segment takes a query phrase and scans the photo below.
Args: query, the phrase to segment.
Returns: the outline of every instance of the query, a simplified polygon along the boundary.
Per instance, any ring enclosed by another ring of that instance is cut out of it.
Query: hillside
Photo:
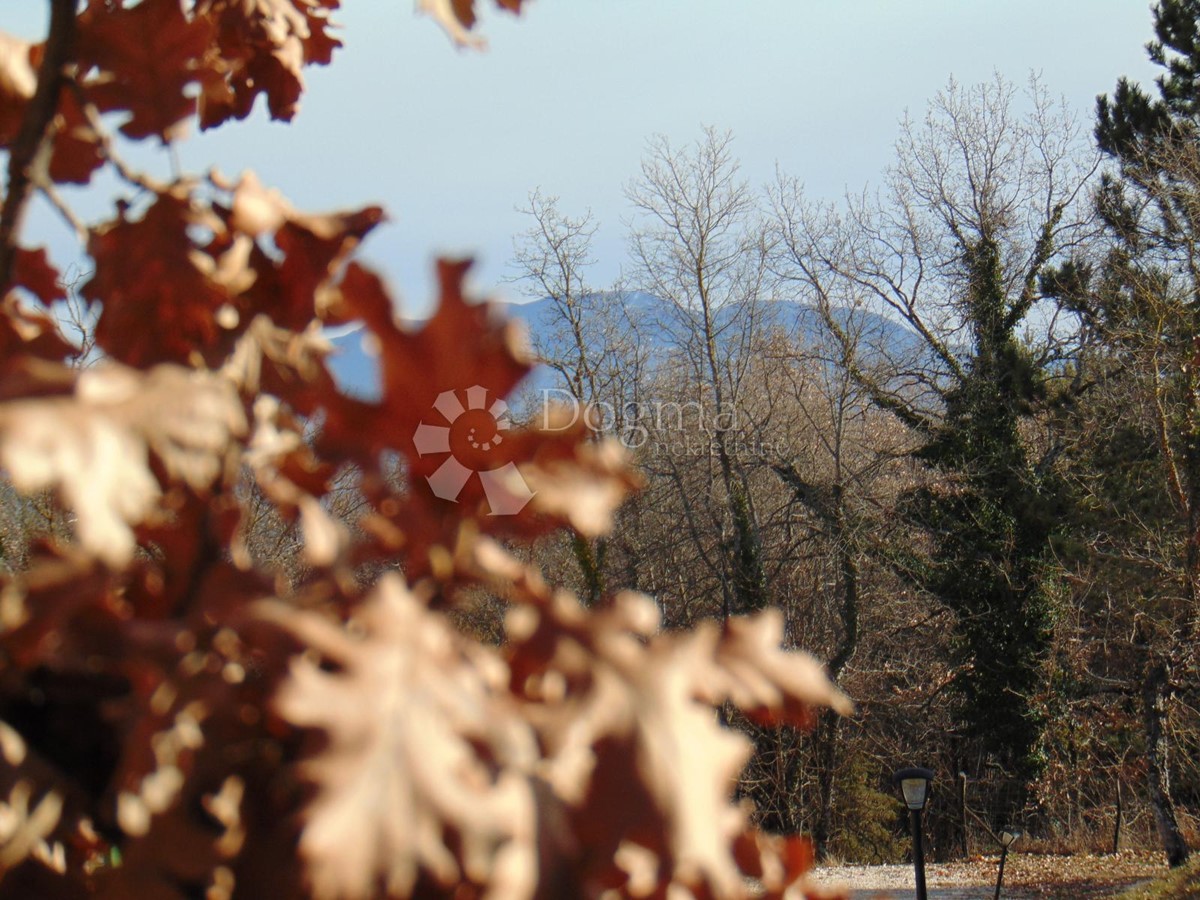
[[[661,360],[687,345],[688,314],[667,301],[641,291],[601,292],[585,298],[589,317],[603,320],[606,330],[634,342],[650,362]],[[875,313],[837,309],[834,314],[842,328],[856,328],[862,342],[870,349],[866,356],[910,357],[921,352],[921,344],[916,335],[902,324]],[[794,301],[780,300],[762,303],[756,311],[755,328],[761,335],[776,331],[807,347],[829,341],[817,308]],[[571,338],[551,298],[498,304],[506,314],[526,324],[532,346],[543,359],[567,350]],[[336,350],[331,368],[342,387],[364,398],[377,398],[379,390],[375,360],[364,348],[358,331],[332,335]],[[733,344],[742,335],[746,319],[744,307],[731,303],[719,310],[717,322],[726,343]],[[528,378],[526,386],[536,389],[557,386],[560,376],[543,364]]]

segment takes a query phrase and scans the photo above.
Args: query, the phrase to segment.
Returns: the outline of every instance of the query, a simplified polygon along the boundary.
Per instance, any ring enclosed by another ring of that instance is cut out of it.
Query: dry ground
[[[1112,897],[1126,887],[1158,877],[1168,871],[1161,854],[1134,852],[1100,856],[1083,855],[1059,856],[1014,853],[1009,854],[1005,870],[1003,896],[1009,898],[1054,898],[1084,900]],[[822,866],[814,873],[813,882],[820,886],[848,885],[854,898],[880,898],[894,891],[896,900],[913,896],[913,870],[911,865],[897,866]],[[962,862],[927,864],[926,871],[930,900],[993,897],[999,857],[989,856]]]

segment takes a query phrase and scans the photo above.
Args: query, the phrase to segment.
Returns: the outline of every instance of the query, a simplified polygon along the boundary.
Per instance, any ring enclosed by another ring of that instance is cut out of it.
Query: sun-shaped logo
[[[488,390],[479,384],[465,389],[466,403],[464,407],[458,392],[451,390],[440,393],[432,406],[447,424],[443,425],[420,422],[412,438],[418,455],[448,454],[447,459],[426,479],[436,497],[455,502],[471,477],[478,475],[492,515],[514,515],[520,512],[534,495],[513,462],[504,460],[503,446],[505,434],[511,427],[507,404],[500,398],[488,405]]]

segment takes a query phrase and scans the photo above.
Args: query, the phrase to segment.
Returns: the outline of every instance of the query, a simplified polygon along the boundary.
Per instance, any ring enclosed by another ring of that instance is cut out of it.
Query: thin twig
[[[37,187],[59,214],[74,231],[81,244],[86,243],[88,232],[86,225],[82,222],[66,204],[52,182],[38,178]]]
[[[152,193],[163,193],[167,189],[164,184],[148,175],[131,169],[115,151],[113,139],[104,126],[99,113],[95,106],[81,97],[80,104],[86,118],[95,135],[103,156],[112,166],[118,176],[131,185]]]
[[[7,189],[0,212],[0,285],[9,285],[15,252],[16,235],[27,204],[32,183],[31,174],[33,163],[43,149],[57,108],[64,67],[70,58],[75,31],[76,0],[51,0],[50,26],[35,93],[27,108],[17,137],[10,150]]]

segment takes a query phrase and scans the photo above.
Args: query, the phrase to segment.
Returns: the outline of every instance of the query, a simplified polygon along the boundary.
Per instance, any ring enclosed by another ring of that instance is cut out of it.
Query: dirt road
[[[1013,853],[1006,864],[1002,897],[1012,900],[1053,900],[1096,900],[1112,896],[1124,887],[1156,877],[1167,870],[1159,855],[1134,853],[1100,856],[1051,856]],[[846,885],[851,889],[853,900],[907,900],[914,896],[914,875],[911,865],[894,866],[843,866],[819,867],[812,880],[821,886]],[[998,858],[984,857],[963,862],[928,865],[926,871],[929,900],[991,900],[994,896]]]

